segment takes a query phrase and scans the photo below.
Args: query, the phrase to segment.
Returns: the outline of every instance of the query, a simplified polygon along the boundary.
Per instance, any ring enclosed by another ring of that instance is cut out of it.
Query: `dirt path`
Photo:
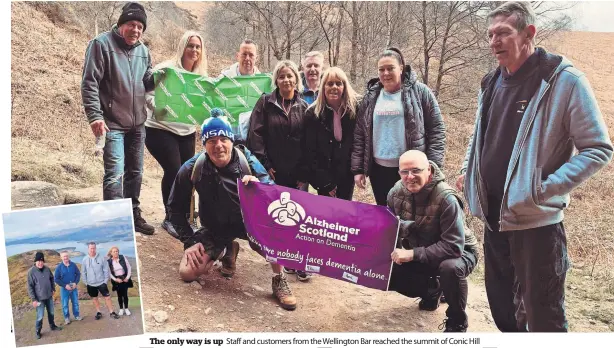
[[[106,309],[102,309],[103,317],[99,320],[94,320],[95,310],[92,301],[88,300],[79,300],[81,314],[83,321],[73,321],[68,325],[64,325],[64,321],[62,313],[62,308],[60,303],[54,303],[55,321],[56,325],[64,327],[62,331],[50,331],[46,312],[43,320],[42,337],[38,341],[34,335],[35,329],[36,311],[32,309],[24,313],[19,319],[15,319],[15,338],[17,347],[48,344],[114,337],[143,334],[142,313],[140,307],[138,298],[130,298],[130,303],[131,316],[121,316],[118,320],[110,318]],[[115,306],[117,306],[116,299],[114,296],[112,300]]]
[[[278,306],[271,293],[271,268],[261,256],[251,250],[246,242],[242,241],[235,276],[228,281],[216,271],[200,278],[198,282],[185,283],[179,279],[177,272],[183,249],[182,245],[159,227],[163,217],[163,213],[158,178],[150,176],[143,184],[141,199],[144,217],[157,228],[154,236],[145,236],[137,233],[137,243],[145,314],[146,332],[222,331],[263,332],[293,331],[298,332],[376,332],[380,331],[413,332],[436,332],[444,317],[447,305],[443,304],[436,312],[418,311],[418,301],[392,292],[387,293],[320,276],[313,277],[308,283],[301,283],[293,276],[289,276],[289,283],[298,300],[298,308],[292,312],[285,311]],[[469,330],[483,332],[496,330],[491,318],[483,288],[470,283],[468,304]]]

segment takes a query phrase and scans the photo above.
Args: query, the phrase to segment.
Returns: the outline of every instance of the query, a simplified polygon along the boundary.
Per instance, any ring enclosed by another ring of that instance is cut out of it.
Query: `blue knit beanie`
[[[224,113],[220,108],[213,108],[211,111],[211,117],[205,120],[202,125],[201,130],[201,138],[204,145],[209,138],[217,136],[223,136],[229,138],[233,143],[235,139],[235,136],[232,130],[230,123]]]

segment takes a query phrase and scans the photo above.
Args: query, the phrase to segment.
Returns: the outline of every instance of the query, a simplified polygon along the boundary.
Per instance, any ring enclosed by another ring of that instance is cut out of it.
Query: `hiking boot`
[[[35,334],[36,335],[36,339],[41,339],[41,333],[37,331]]]
[[[65,321],[65,325],[67,325],[71,323],[70,319],[66,318]]]
[[[119,319],[120,318],[118,314],[114,312],[111,312],[110,314],[110,318],[111,317],[115,319]]]
[[[75,322],[76,321],[80,321],[84,319],[79,316],[76,317],[74,317]]]
[[[420,310],[429,311],[436,311],[439,305],[439,298],[436,299],[422,299],[419,303],[419,308]]]
[[[127,307],[124,311],[125,313],[125,315],[130,316],[131,314],[131,313]]]
[[[95,320],[98,320],[102,318],[102,316],[101,312],[97,312],[95,316]]]
[[[458,322],[450,319],[451,318],[447,318],[440,324],[438,328],[439,330],[443,330],[443,332],[466,332],[468,327],[468,323],[466,320],[462,322]]]
[[[300,281],[305,282],[307,281],[311,278],[312,274],[301,270],[296,270],[297,278]]]
[[[124,315],[124,309],[120,309],[118,314],[119,316]]]
[[[284,273],[289,274],[295,274],[296,272],[296,270],[294,269],[284,267],[283,270]]]
[[[52,332],[53,331],[61,331],[62,329],[62,327],[55,325],[50,328]]]
[[[295,310],[297,301],[288,285],[286,277],[281,274],[277,274],[272,279],[272,288],[274,297],[276,297],[282,308],[288,310]]]
[[[224,256],[221,260],[222,266],[220,269],[221,274],[225,277],[231,277],[234,275],[236,268],[236,262],[237,258],[240,248],[239,244],[236,240],[232,242],[232,247],[231,251]]]
[[[168,234],[175,238],[179,240],[180,238],[170,221],[166,219],[162,222],[161,227],[168,232]]]
[[[148,235],[150,235],[154,234],[155,230],[155,228],[151,225],[147,224],[147,223],[143,217],[142,219],[140,207],[139,209],[138,207],[133,209],[133,214],[135,231],[138,232]]]

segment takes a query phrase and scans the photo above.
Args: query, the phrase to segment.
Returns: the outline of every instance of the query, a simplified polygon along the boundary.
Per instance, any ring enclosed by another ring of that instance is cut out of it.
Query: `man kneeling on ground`
[[[232,147],[235,137],[230,124],[220,109],[214,108],[211,112],[212,116],[203,123],[201,137],[204,144],[206,155],[198,154],[183,164],[177,175],[169,197],[168,206],[171,222],[184,246],[185,251],[178,270],[183,281],[193,281],[201,275],[207,273],[216,260],[221,259],[223,265],[222,273],[230,277],[234,273],[236,261],[239,250],[239,245],[235,238],[248,239],[240,208],[237,183],[239,177],[246,186],[250,181],[272,183],[265,169],[251,153],[243,146]],[[296,307],[296,300],[289,287],[279,264],[270,263],[274,274],[272,281],[272,289],[282,308],[293,311]],[[189,213],[193,187],[199,193],[199,216],[202,227],[194,233],[186,217]],[[250,247],[254,250],[258,250],[258,246],[250,242]]]
[[[447,184],[443,172],[420,151],[411,150],[404,153],[399,159],[399,173],[401,178],[390,191],[387,198],[388,206],[399,218],[401,222],[397,247],[390,256],[394,262],[389,289],[410,297],[420,297],[419,309],[435,311],[438,307],[442,291],[449,306],[446,312],[447,318],[439,329],[445,325],[445,332],[466,332],[468,325],[467,316],[465,312],[468,288],[466,277],[471,273],[477,262],[477,241],[471,231],[465,227],[463,211],[460,198],[454,189]]]

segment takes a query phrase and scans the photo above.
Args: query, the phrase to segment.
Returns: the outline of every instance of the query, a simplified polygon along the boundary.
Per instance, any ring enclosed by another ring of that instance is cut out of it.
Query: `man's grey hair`
[[[304,57],[301,62],[301,65],[304,66],[305,62],[308,58],[315,57],[317,57],[321,59],[322,61],[322,66],[324,63],[324,55],[319,51],[311,51],[307,53],[306,53]]]
[[[502,15],[506,17],[509,17],[516,14],[516,29],[520,31],[524,30],[527,26],[536,24],[536,16],[531,5],[529,1],[509,1],[501,5],[489,13],[487,17],[489,21],[490,20],[498,16]]]
[[[89,249],[90,244],[91,245],[97,246],[96,245],[96,243],[92,241],[87,243]]]
[[[258,50],[258,46],[255,41],[254,41],[251,39],[245,39],[239,44],[242,45],[254,45],[256,49],[257,52]]]

